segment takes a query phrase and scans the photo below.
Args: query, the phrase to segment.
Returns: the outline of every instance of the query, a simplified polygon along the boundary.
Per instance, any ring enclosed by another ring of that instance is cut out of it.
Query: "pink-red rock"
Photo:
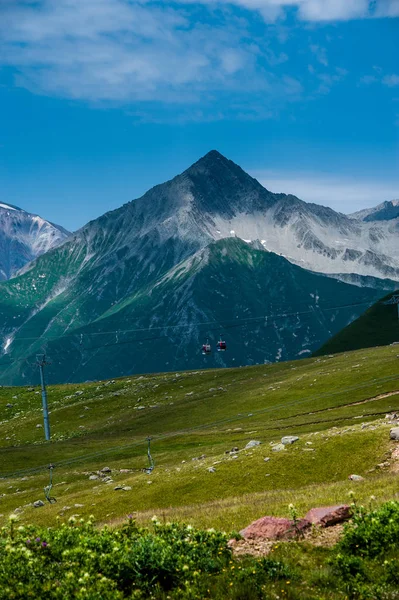
[[[347,505],[338,505],[334,506],[322,507],[312,509],[305,515],[305,519],[311,523],[323,527],[327,527],[348,520],[351,516],[351,508]]]
[[[299,533],[311,526],[310,522],[305,519],[298,520],[296,526],[295,526],[293,521],[285,518],[280,518],[265,516],[252,523],[240,532],[240,533],[244,539],[288,539],[296,537]]]

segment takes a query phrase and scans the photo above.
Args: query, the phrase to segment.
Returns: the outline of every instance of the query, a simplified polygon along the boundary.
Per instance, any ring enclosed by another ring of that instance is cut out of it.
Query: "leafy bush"
[[[262,587],[266,582],[291,577],[290,569],[278,561],[266,559],[239,564],[232,559],[231,551],[227,544],[228,538],[225,534],[211,530],[198,530],[186,525],[172,523],[163,525],[154,520],[152,529],[139,529],[131,518],[121,529],[96,529],[92,521],[76,520],[71,518],[68,523],[55,528],[18,527],[12,520],[9,528],[2,528],[0,536],[0,600],[8,600],[43,597],[60,600],[118,600],[124,598],[179,598],[227,597],[255,599],[262,597]]]
[[[354,507],[354,515],[351,523],[346,526],[344,535],[339,545],[339,551],[348,554],[367,557],[376,557],[386,553],[393,549],[397,549],[399,544],[399,502],[392,501],[385,504],[378,509],[367,512],[363,507]]]

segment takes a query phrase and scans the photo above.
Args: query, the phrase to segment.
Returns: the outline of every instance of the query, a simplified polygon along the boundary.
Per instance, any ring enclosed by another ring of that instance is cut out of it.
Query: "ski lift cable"
[[[252,322],[261,321],[270,319],[287,318],[294,316],[300,316],[314,314],[313,309],[307,311],[265,315],[258,317],[250,317],[243,319],[238,319],[230,324],[226,324],[222,329],[225,330],[243,326],[245,323]],[[160,336],[153,336],[145,338],[128,340],[121,340],[111,343],[94,346],[84,347],[86,352],[104,348],[148,341],[155,341],[161,339],[169,339],[169,335],[164,334]],[[25,340],[42,339],[44,342],[54,340],[61,340],[67,337],[75,337],[85,335],[89,337],[93,335],[106,335],[115,334],[115,331],[108,332],[80,334],[77,333],[65,336],[50,338],[16,338],[16,342]],[[131,330],[118,330],[119,333],[130,333],[142,331],[149,331],[159,329],[181,328],[192,327],[183,325],[174,325],[168,326],[166,325],[162,327]],[[338,310],[355,306],[368,305],[369,301],[368,302],[355,303],[319,309],[324,312],[334,310]],[[209,325],[215,325],[215,327],[206,329],[210,331],[220,330],[220,322],[213,321],[209,322],[198,323],[198,327]],[[6,367],[10,366],[14,363],[29,360],[29,356],[0,363],[0,367]],[[79,337],[79,345],[82,346],[82,337]]]
[[[399,376],[395,375],[382,378],[369,380],[361,384],[315,396],[311,396],[300,400],[294,400],[291,402],[285,402],[255,411],[249,415],[240,414],[213,422],[185,429],[156,435],[151,438],[158,441],[209,429],[236,421],[251,418],[283,408],[298,406],[310,401],[333,396],[353,391],[381,383],[388,383],[391,381],[399,380]],[[62,460],[57,463],[57,467],[63,467],[78,463],[87,460],[95,459],[117,451],[138,447],[146,441],[148,442],[148,438],[133,443],[106,449],[91,454],[87,454],[71,459]],[[30,469],[20,470],[14,472],[10,474],[0,475],[0,479],[9,479],[25,475],[38,473],[48,468],[48,466],[38,466]],[[295,417],[295,415],[291,415],[278,420],[281,421]],[[339,406],[334,408],[340,408]]]
[[[347,308],[365,305],[369,305],[370,301],[363,301],[361,302],[355,302],[343,305],[310,307],[310,309],[302,311],[294,311],[279,313],[271,313],[254,317],[235,318],[219,321],[206,321],[197,323],[198,328],[219,323],[218,327],[220,330],[220,323],[227,323],[222,329],[239,326],[239,324],[254,321],[260,321],[266,319],[286,318],[287,317],[314,313],[314,308],[318,308],[322,312]],[[37,336],[25,337],[17,337],[14,341],[30,341],[40,339],[45,341],[58,340],[66,338],[79,338],[79,342],[82,343],[82,336],[91,337],[91,336],[114,335],[117,340],[121,333],[136,333],[150,331],[161,331],[169,329],[188,329],[192,328],[192,324],[177,324],[173,325],[153,326],[145,328],[125,329],[119,328],[115,330],[110,330],[98,332],[83,332],[78,331],[75,333],[58,336],[47,336],[44,338],[38,338]],[[94,321],[91,325],[95,325],[99,321]],[[231,321],[231,325],[227,324]]]

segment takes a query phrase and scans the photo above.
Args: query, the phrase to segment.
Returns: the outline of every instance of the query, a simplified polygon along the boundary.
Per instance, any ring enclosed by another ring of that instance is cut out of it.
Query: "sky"
[[[74,230],[100,215],[142,195],[147,189],[175,176],[213,148],[233,160],[272,191],[292,193],[305,200],[326,205],[347,214],[399,196],[399,0],[0,0],[0,202],[13,204]]]

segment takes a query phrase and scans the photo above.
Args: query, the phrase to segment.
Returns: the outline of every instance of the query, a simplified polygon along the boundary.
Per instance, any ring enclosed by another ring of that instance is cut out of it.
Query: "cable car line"
[[[113,335],[117,338],[120,333],[134,333],[159,330],[172,329],[191,329],[193,325],[174,324],[176,325],[166,325],[153,327],[130,329],[123,329],[119,328],[115,330],[96,332],[79,332],[57,336],[48,336],[44,338],[36,336],[28,337],[17,337],[14,341],[29,341],[43,339],[46,341],[58,340],[66,338],[75,338],[79,336],[90,336]],[[370,304],[369,300],[341,305],[321,307],[323,306],[312,307],[305,311],[295,311],[262,315],[257,317],[233,318],[219,321],[221,323],[231,321],[233,325],[226,325],[223,329],[227,327],[233,327],[238,326],[238,323],[243,323],[267,319],[281,318],[312,313],[316,307],[322,312]],[[214,320],[212,321],[206,321],[197,323],[198,327],[213,325],[218,322]],[[94,321],[91,326],[99,322]]]
[[[170,335],[163,335],[131,340],[119,340],[112,343],[98,345],[96,346],[84,347],[82,341],[82,335],[89,337],[95,335],[115,335],[117,331],[109,331],[107,332],[95,332],[84,334],[77,333],[59,337],[37,338],[16,338],[15,342],[26,340],[40,340],[44,342],[54,340],[60,341],[68,337],[79,337],[79,346],[86,351],[91,351],[104,348],[134,343],[140,343],[146,341],[155,341],[161,339],[169,339]],[[314,314],[313,309],[305,311],[297,311],[288,313],[273,314],[265,315],[258,317],[251,317],[234,320],[231,324],[227,324],[222,328],[225,330],[240,327],[249,322],[273,320],[295,316],[300,316]],[[189,328],[192,326],[186,325],[166,325],[162,327],[125,330],[118,329],[118,333],[130,333],[142,331],[163,330],[173,328]],[[361,302],[324,308],[318,307],[322,312],[334,310],[338,310],[355,306],[368,305],[370,302]],[[214,321],[198,323],[198,328],[209,324],[216,326],[208,329],[208,331],[220,330],[220,322]],[[30,356],[11,360],[7,362],[0,363],[0,367],[4,366],[7,367],[17,362],[29,360]]]

